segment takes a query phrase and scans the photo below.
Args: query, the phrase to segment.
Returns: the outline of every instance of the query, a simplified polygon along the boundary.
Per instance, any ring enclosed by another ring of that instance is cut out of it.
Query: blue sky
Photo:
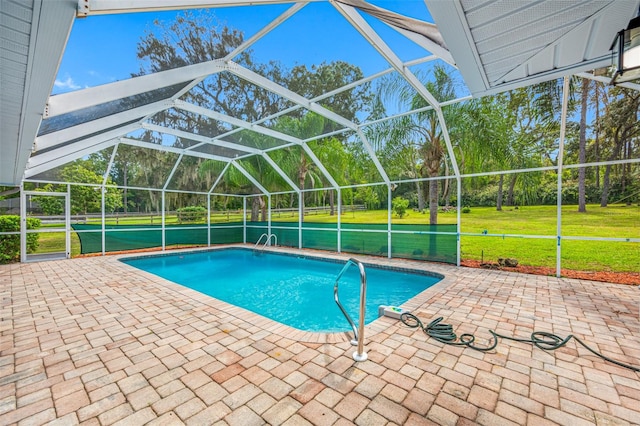
[[[131,74],[139,71],[141,64],[136,56],[136,46],[146,31],[153,31],[155,20],[172,21],[179,11],[156,12],[93,16],[75,20],[52,93],[61,93],[130,78]],[[329,3],[311,3],[304,8],[253,46],[254,57],[261,62],[276,60],[289,67],[298,64],[310,65],[324,61],[345,60],[361,67],[366,76],[390,67],[338,13]],[[246,39],[292,5],[272,5],[270,6],[223,8],[215,9],[216,16],[228,26],[242,30]],[[365,16],[368,22],[405,61],[429,55],[428,53],[379,21]],[[423,0],[371,0],[375,5],[426,21],[432,21]]]

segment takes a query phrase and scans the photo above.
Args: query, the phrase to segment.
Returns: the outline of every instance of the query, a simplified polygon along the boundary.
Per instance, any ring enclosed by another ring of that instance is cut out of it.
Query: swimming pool
[[[253,250],[240,248],[174,254],[121,259],[125,263],[231,304],[238,306],[284,324],[301,330],[317,332],[330,332],[347,331],[351,328],[333,300],[333,289],[336,278],[345,263],[291,255],[266,252],[256,255]],[[366,324],[377,318],[379,305],[398,306],[442,279],[441,276],[378,268],[366,264],[367,289]],[[357,324],[358,318],[360,279],[357,267],[351,267],[341,278],[339,288],[340,301]]]

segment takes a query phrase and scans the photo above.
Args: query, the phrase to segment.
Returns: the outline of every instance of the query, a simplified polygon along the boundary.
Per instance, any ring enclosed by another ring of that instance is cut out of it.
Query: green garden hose
[[[555,350],[565,345],[573,338],[584,347],[597,356],[607,361],[628,369],[638,372],[640,372],[640,368],[617,361],[601,354],[590,347],[580,339],[573,335],[569,335],[564,339],[552,333],[536,331],[532,332],[530,339],[523,339],[499,334],[492,330],[489,331],[493,337],[493,342],[488,346],[480,346],[474,345],[475,335],[466,333],[459,336],[459,341],[457,335],[454,333],[452,325],[443,323],[443,317],[439,317],[429,323],[425,327],[418,317],[408,312],[401,313],[400,319],[404,324],[411,328],[421,328],[427,335],[444,344],[459,346],[464,346],[475,350],[485,352],[493,350],[498,345],[498,338],[507,339],[520,342],[531,343],[543,350]]]

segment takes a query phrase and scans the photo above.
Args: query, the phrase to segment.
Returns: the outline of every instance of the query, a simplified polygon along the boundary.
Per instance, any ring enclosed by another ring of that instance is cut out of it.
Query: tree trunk
[[[586,125],[587,105],[590,83],[589,79],[583,78],[582,83],[581,112],[579,138],[579,163],[582,164],[586,162]],[[586,193],[585,195],[586,172],[584,167],[580,167],[578,173],[578,212],[586,213]]]
[[[438,206],[438,180],[429,180],[429,204],[430,224],[433,225],[437,224]]]
[[[123,211],[126,215],[128,211],[128,188],[127,190],[128,182],[128,164],[125,162],[123,169],[123,187],[124,185],[123,194]]]
[[[155,192],[151,190],[148,190],[150,202],[152,210],[152,211],[159,212],[159,209],[157,197],[155,196]]]
[[[429,209],[431,207],[427,204],[430,202],[430,193],[431,181],[425,181],[427,182],[422,182],[422,191],[423,201],[425,204],[425,208]]]
[[[438,178],[443,156],[443,152],[440,144],[439,137],[432,136],[430,145],[428,147],[425,151],[424,157],[427,174],[433,180],[429,180],[428,189],[430,224],[437,225],[438,205],[439,196],[438,192],[439,182],[434,178]],[[432,135],[436,135],[435,129],[432,129]]]
[[[450,207],[450,203],[451,187],[449,179],[444,179],[443,182],[443,200],[446,208]],[[449,171],[448,160],[447,162],[445,158],[444,164],[445,166],[445,176],[448,177],[449,175]]]
[[[514,193],[515,185],[517,180],[517,176],[516,174],[512,174],[509,185],[508,191],[507,200],[506,204],[509,206],[513,206],[514,204]]]
[[[602,189],[601,202],[600,206],[603,207],[607,207],[608,201],[608,194],[609,190],[610,180],[611,165],[609,163],[605,168],[605,173],[604,173]]]
[[[429,191],[429,220],[430,225],[437,225],[438,205],[438,189],[439,185],[437,180],[430,180],[428,185]],[[429,234],[429,246],[428,255],[429,259],[436,259],[438,254],[437,239],[437,235],[433,234]],[[430,226],[430,231],[434,231],[436,230]],[[435,174],[437,175],[437,171]]]
[[[600,161],[599,142],[598,134],[596,132],[595,145],[594,147],[595,151],[595,161],[598,162]],[[601,182],[600,181],[600,168],[598,165],[595,167],[595,171],[596,189],[600,189]]]
[[[501,174],[499,180],[498,192],[497,196],[496,209],[498,211],[502,211],[503,197],[503,190],[504,176],[505,175]]]
[[[259,220],[260,209],[260,205],[261,197],[253,197],[252,203],[251,206],[251,216],[250,221],[255,222]]]
[[[423,186],[421,181],[416,181],[415,183],[417,192],[418,204],[418,210],[423,213],[425,206],[425,199],[423,190]]]
[[[443,190],[443,195],[445,207],[448,208],[450,207],[451,190],[451,186],[448,179],[444,179]]]
[[[335,197],[334,190],[329,190],[329,196],[330,212],[330,216],[331,216],[335,215]]]
[[[608,164],[605,168],[605,171],[603,179],[603,184],[601,200],[601,207],[606,207],[608,203],[608,199],[610,186],[610,176],[612,168],[612,164]],[[624,136],[620,136],[617,133],[614,137],[614,150],[607,160],[611,161],[618,157],[622,148],[623,142],[626,138],[626,130],[622,132]]]

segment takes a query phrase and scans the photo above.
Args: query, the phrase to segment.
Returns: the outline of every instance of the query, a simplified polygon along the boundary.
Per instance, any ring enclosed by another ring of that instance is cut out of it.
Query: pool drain
[[[425,326],[418,317],[408,312],[401,312],[399,318],[404,324],[411,328],[421,328],[427,335],[444,344],[456,346],[464,346],[479,351],[485,352],[493,350],[497,345],[500,338],[527,343],[531,343],[537,347],[544,350],[555,350],[567,344],[571,339],[575,339],[579,343],[588,350],[600,358],[617,365],[640,373],[640,368],[614,360],[596,351],[590,347],[580,339],[573,335],[569,335],[564,339],[552,333],[536,331],[532,332],[530,339],[525,339],[508,336],[497,333],[493,330],[489,330],[493,337],[493,343],[488,346],[479,346],[474,344],[476,337],[472,334],[466,333],[462,334],[458,337],[453,330],[453,325],[442,323],[443,317],[436,318]]]

